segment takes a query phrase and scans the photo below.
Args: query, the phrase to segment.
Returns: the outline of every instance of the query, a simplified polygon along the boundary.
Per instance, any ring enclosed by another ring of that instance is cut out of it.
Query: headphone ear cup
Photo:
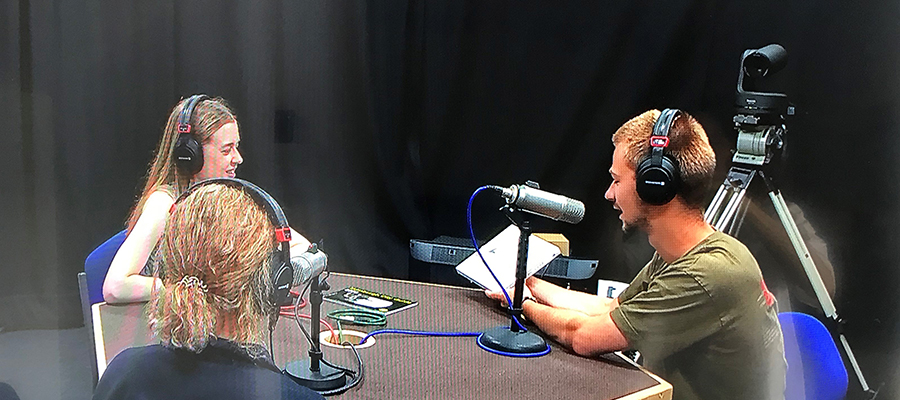
[[[288,222],[280,206],[268,193],[250,182],[234,178],[211,178],[195,184],[182,193],[175,201],[176,205],[199,187],[212,184],[222,184],[242,188],[258,205],[264,209],[272,225],[276,227],[274,234],[278,240],[278,244],[269,255],[264,281],[272,286],[268,290],[254,291],[254,296],[263,303],[263,308],[270,308],[276,317],[280,306],[289,305],[293,302],[290,293],[295,277],[295,269],[290,260],[290,231]],[[191,149],[191,145],[184,145],[194,154],[199,154],[199,161],[200,166],[194,166],[198,172],[202,165],[202,150],[198,143]],[[180,148],[182,143],[177,143]]]
[[[203,163],[203,156],[202,145],[190,134],[179,134],[173,154],[175,161],[176,168],[181,175],[191,176],[197,173],[202,169]]]
[[[639,164],[636,176],[636,190],[640,198],[647,203],[654,205],[662,205],[671,201],[677,193],[678,189],[678,179],[677,168],[675,164],[669,156],[665,155],[661,159],[660,165],[652,165],[651,157],[647,157]]]
[[[270,301],[276,308],[282,306],[291,304],[290,290],[293,280],[293,269],[289,263],[284,263],[277,255],[272,258],[272,271],[271,276],[273,289],[270,297]]]

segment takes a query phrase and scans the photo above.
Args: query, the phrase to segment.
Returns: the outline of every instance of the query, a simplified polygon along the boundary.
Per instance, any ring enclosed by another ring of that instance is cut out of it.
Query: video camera
[[[736,104],[737,112],[733,119],[738,135],[736,150],[732,162],[761,166],[769,163],[775,153],[782,149],[783,137],[786,132],[785,117],[794,115],[795,111],[794,106],[789,103],[786,95],[782,93],[760,92],[754,91],[757,79],[764,78],[781,70],[787,62],[787,52],[781,45],[771,44],[762,48],[745,50],[741,59],[741,68],[738,79]]]

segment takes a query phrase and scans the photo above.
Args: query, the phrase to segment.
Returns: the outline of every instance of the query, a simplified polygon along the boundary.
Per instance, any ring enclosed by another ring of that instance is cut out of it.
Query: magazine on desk
[[[419,303],[416,301],[410,300],[353,286],[350,286],[337,291],[326,294],[323,298],[326,301],[346,306],[373,310],[381,312],[388,315],[414,307]]]

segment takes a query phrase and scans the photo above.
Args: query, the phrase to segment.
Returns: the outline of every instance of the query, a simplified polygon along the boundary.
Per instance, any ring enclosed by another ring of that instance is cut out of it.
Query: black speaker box
[[[410,279],[426,282],[468,287],[477,287],[469,281],[456,273],[455,266],[475,252],[474,247],[469,239],[441,236],[433,240],[410,240]],[[535,275],[546,279],[562,286],[591,293],[596,293],[596,285],[597,279],[595,275],[599,261],[595,260],[576,259],[563,256],[559,256],[539,271]]]

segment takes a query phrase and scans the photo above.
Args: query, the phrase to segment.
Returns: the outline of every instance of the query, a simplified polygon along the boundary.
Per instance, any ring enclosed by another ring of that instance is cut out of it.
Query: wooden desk
[[[376,342],[372,347],[359,350],[366,369],[364,379],[358,386],[338,397],[350,399],[419,399],[423,398],[462,399],[486,398],[587,399],[671,399],[671,385],[617,355],[608,355],[595,359],[580,357],[553,343],[551,354],[535,358],[516,358],[500,356],[482,350],[472,337],[427,337],[386,334],[375,336]],[[333,289],[355,286],[418,301],[419,306],[388,316],[388,328],[438,331],[473,332],[510,323],[506,313],[478,290],[334,273],[327,280]],[[101,375],[109,361],[125,348],[156,342],[148,330],[144,304],[116,306],[99,303],[92,307],[98,363]],[[294,321],[283,316],[275,330],[273,355],[277,365],[307,357],[308,344]],[[321,346],[326,360],[356,370],[356,359],[350,350]],[[324,303],[323,313],[338,308],[334,304]]]

